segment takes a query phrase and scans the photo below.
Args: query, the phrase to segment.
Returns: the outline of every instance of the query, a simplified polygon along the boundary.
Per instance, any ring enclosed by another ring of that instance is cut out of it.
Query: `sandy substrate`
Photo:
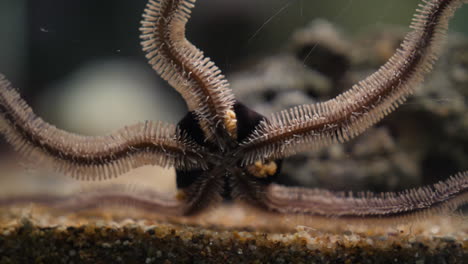
[[[428,220],[396,225],[387,223],[383,225],[370,222],[350,225],[344,221],[336,219],[308,219],[308,225],[302,225],[304,218],[289,219],[278,216],[262,213],[239,206],[226,205],[197,217],[187,218],[167,218],[126,208],[110,208],[70,214],[30,205],[18,208],[5,208],[0,210],[0,263],[199,263],[215,263],[220,261],[230,263],[307,263],[311,262],[328,263],[462,263],[468,259],[468,222],[466,217],[459,215],[432,217]]]

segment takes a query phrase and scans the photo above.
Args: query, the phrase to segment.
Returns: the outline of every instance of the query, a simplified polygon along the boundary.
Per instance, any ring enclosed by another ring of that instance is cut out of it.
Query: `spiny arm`
[[[464,0],[428,0],[417,10],[411,25],[412,31],[408,33],[400,47],[392,57],[376,72],[354,86],[349,90],[328,101],[311,105],[301,105],[272,115],[268,120],[263,122],[242,145],[243,164],[251,164],[258,160],[277,159],[289,156],[298,152],[314,148],[319,148],[338,141],[343,142],[355,137],[387,115],[404,102],[413,91],[414,87],[422,83],[423,79],[430,71],[441,50],[441,45],[448,27],[448,23],[457,8],[468,1]]]
[[[452,211],[462,205],[468,202],[468,171],[453,176],[446,180],[430,186],[412,189],[397,193],[384,193],[378,194],[368,193],[360,193],[354,197],[352,194],[330,192],[325,190],[287,187],[274,184],[268,187],[265,193],[264,204],[269,209],[284,214],[317,216],[324,217],[353,218],[380,218],[384,219],[401,218],[422,218],[432,213]]]
[[[65,195],[45,193],[20,194],[16,195],[0,195],[0,207],[5,206],[12,207],[10,206],[29,204],[31,203],[62,210],[74,212],[110,206],[127,206],[145,211],[149,213],[155,213],[170,216],[187,216],[194,215],[209,207],[221,202],[222,199],[220,195],[222,187],[222,183],[219,177],[213,177],[214,173],[220,173],[215,171],[207,172],[193,183],[190,187],[178,191],[176,195],[161,193],[151,189],[140,186],[121,184],[115,184],[87,187],[79,192],[75,192]]]
[[[190,111],[194,111],[198,117],[202,128],[207,138],[212,139],[217,133],[216,129],[221,129],[235,139],[236,120],[233,110],[234,96],[227,82],[218,67],[198,49],[185,38],[185,26],[190,16],[195,0],[149,0],[142,18],[141,36],[143,49],[147,54],[146,56],[155,71],[181,94],[186,102]]]
[[[182,215],[185,209],[185,205],[173,195],[160,193],[153,190],[135,186],[131,186],[119,184],[106,185],[108,186],[95,187],[67,195],[63,195],[44,193],[0,197],[0,206],[10,206],[28,204],[32,203],[48,207],[67,211],[74,212],[112,206],[128,206],[152,213],[156,213],[168,216],[173,216]]]
[[[107,136],[82,136],[61,130],[45,122],[34,114],[32,110],[4,77],[0,74],[0,132],[4,134],[7,140],[22,154],[30,158],[35,163],[49,162],[56,170],[80,179],[97,179],[114,177],[124,173],[133,168],[145,165],[157,165],[165,167],[173,166],[177,168],[197,168],[204,167],[205,162],[202,156],[203,150],[195,144],[177,134],[175,126],[162,123],[156,123],[148,121],[124,128]]]

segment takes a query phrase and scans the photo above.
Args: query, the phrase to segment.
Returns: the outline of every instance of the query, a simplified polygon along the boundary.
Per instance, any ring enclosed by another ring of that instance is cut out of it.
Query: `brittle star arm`
[[[51,163],[52,167],[59,171],[81,179],[98,179],[118,176],[134,168],[145,165],[157,165],[165,167],[173,166],[177,168],[205,168],[204,153],[203,149],[176,131],[175,125],[156,123],[149,121],[126,127],[106,136],[84,136],[71,133],[58,129],[36,116],[32,110],[4,77],[0,74],[0,132],[4,134],[7,140],[15,147],[17,151],[31,158],[34,163],[40,164],[45,161]]]
[[[94,187],[91,189],[86,189],[66,195],[43,193],[28,194],[18,195],[0,196],[0,206],[9,206],[20,205],[33,203],[51,208],[73,212],[100,208],[101,207],[120,206],[124,205],[151,213],[156,213],[168,216],[173,216],[182,215],[187,205],[173,195],[161,193],[154,190],[141,187],[118,184],[105,185],[107,186]]]
[[[458,174],[436,184],[429,186],[406,190],[402,192],[396,193],[391,192],[387,193],[375,194],[369,192],[359,193],[356,195],[348,194],[343,192],[339,193],[320,189],[311,189],[295,187],[287,187],[275,184],[266,187],[263,200],[264,204],[268,209],[284,214],[299,214],[323,217],[356,218],[376,218],[389,219],[397,217],[402,218],[422,218],[436,213],[449,212],[468,202],[468,171]]]
[[[184,195],[178,198],[186,202],[184,211],[184,215],[193,215],[203,211],[208,208],[220,203],[224,199],[219,195],[222,191],[223,187],[223,182],[221,177],[224,170],[219,168],[215,168],[205,172],[188,187],[183,189],[183,191],[178,193]]]
[[[124,205],[151,213],[155,213],[170,216],[187,216],[196,214],[202,211],[208,207],[213,206],[222,201],[221,193],[222,183],[218,174],[222,172],[218,169],[206,172],[189,187],[180,192],[175,195],[162,193],[157,191],[139,186],[119,184],[112,184],[84,189],[79,192],[75,192],[65,195],[45,193],[37,193],[0,196],[0,206],[10,206],[28,204],[32,203],[52,208],[73,212],[111,206],[120,206]]]
[[[422,83],[424,77],[429,72],[440,53],[443,40],[448,27],[448,23],[457,8],[468,1],[464,0],[427,0],[420,7],[415,14],[411,25],[412,31],[407,34],[401,46],[391,58],[377,71],[345,92],[330,100],[316,104],[299,106],[276,113],[260,124],[248,139],[241,144],[242,148],[241,153],[244,165],[250,164],[260,160],[272,160],[286,157],[301,151],[322,147],[338,141],[343,142],[355,137],[390,113],[406,100],[416,86]]]
[[[463,172],[430,186],[406,190],[398,193],[391,192],[376,194],[368,192],[353,194],[342,192],[333,192],[321,189],[311,189],[296,187],[287,187],[275,184],[271,184],[258,194],[260,205],[268,210],[285,215],[302,215],[318,217],[354,219],[381,219],[385,221],[395,219],[402,220],[421,219],[436,214],[451,212],[468,201],[468,172]],[[194,190],[189,191],[187,199],[176,198],[172,195],[163,194],[150,189],[138,187],[115,184],[91,189],[68,195],[36,194],[0,197],[0,206],[9,206],[33,203],[49,207],[73,212],[111,206],[120,206],[124,205],[151,213],[155,213],[172,216],[192,215],[221,200],[215,189],[220,187],[216,181],[216,177],[212,177],[207,181],[201,181],[194,185]]]
[[[234,96],[227,81],[217,66],[198,49],[185,38],[185,26],[190,16],[195,0],[150,0],[147,5],[143,17],[141,32],[143,50],[148,54],[146,56],[155,71],[181,94],[186,102],[190,111],[194,111],[199,119],[200,125],[209,140],[217,134],[218,139],[222,136],[217,129],[221,129],[221,134],[226,132],[235,139],[236,127],[236,118],[233,110]]]

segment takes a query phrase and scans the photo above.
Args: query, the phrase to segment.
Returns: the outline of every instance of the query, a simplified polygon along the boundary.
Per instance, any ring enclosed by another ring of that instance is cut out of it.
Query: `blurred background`
[[[147,0],[99,0],[0,0],[0,71],[20,90],[22,95],[41,117],[63,129],[89,135],[103,134],[128,124],[148,119],[176,122],[185,114],[185,106],[178,94],[159,78],[148,65],[139,44],[139,21]],[[314,19],[323,18],[332,22],[350,37],[379,25],[408,25],[419,0],[340,0],[318,1],[294,0],[198,0],[187,29],[188,39],[211,57],[227,76],[241,70],[251,61],[276,52],[284,47],[293,31],[304,26]],[[457,12],[450,26],[450,31],[468,35],[468,5]],[[10,150],[2,139],[0,143],[0,154]]]
[[[184,104],[176,93],[157,77],[147,65],[139,44],[139,23],[146,0],[125,1],[121,0],[105,1],[83,0],[0,0],[0,70],[21,90],[21,94],[41,116],[60,127],[84,133],[106,132],[132,121],[148,119],[156,119],[176,122],[184,113]],[[295,29],[302,27],[315,18],[324,18],[335,23],[348,34],[358,33],[379,24],[393,24],[408,25],[418,2],[414,0],[377,1],[373,0],[335,0],[325,1],[285,0],[204,0],[198,2],[187,30],[188,38],[197,46],[206,52],[227,75],[241,69],[246,61],[269,54],[281,48]],[[468,15],[468,7],[457,12],[449,30],[468,34],[468,23],[464,20]],[[104,131],[84,128],[86,122],[96,122],[105,127]],[[71,111],[76,111],[74,120],[62,120]],[[131,112],[136,112],[136,120],[127,116],[132,116]],[[106,116],[105,112],[112,112],[112,116]]]

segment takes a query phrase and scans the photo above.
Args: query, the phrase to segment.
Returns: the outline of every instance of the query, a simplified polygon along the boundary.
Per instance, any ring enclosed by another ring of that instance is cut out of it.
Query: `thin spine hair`
[[[243,164],[247,165],[259,160],[277,159],[286,157],[305,150],[316,149],[338,142],[345,142],[355,137],[382,119],[402,104],[413,91],[415,86],[421,84],[424,78],[431,70],[441,51],[441,47],[444,42],[449,20],[455,12],[467,0],[427,0],[420,4],[414,16],[410,27],[412,31],[407,34],[399,49],[380,69],[345,92],[332,99],[321,103],[297,106],[271,115],[267,120],[262,122],[252,134],[241,144],[242,148],[240,152],[244,155]]]
[[[204,166],[204,162],[201,156],[202,148],[189,140],[186,136],[178,134],[174,125],[149,121],[128,126],[113,133],[105,136],[83,136],[61,130],[45,122],[37,116],[6,79],[0,74],[0,131],[4,134],[7,141],[13,145],[17,152],[28,158],[35,164],[46,162],[51,163],[51,167],[58,171],[79,179],[89,180],[104,179],[117,176],[137,167],[145,165],[158,165],[163,167],[190,168],[199,168]]]
[[[268,187],[266,196],[271,210],[279,212],[283,214],[301,214],[313,216],[344,218],[383,218],[387,219],[394,218],[411,218],[422,219],[428,216],[438,213],[444,213],[452,211],[468,201],[468,172],[463,172],[455,175],[444,181],[428,186],[405,190],[401,192],[390,192],[377,194],[369,192],[361,192],[356,194],[341,192],[333,192],[321,189],[291,188],[274,184]]]
[[[143,50],[149,63],[157,73],[182,95],[187,104],[190,111],[195,111],[202,129],[208,139],[212,139],[216,132],[216,128],[221,127],[225,129],[231,118],[228,113],[232,113],[235,98],[227,81],[217,66],[197,48],[185,38],[185,26],[190,16],[195,0],[150,0],[146,6],[140,28]]]

